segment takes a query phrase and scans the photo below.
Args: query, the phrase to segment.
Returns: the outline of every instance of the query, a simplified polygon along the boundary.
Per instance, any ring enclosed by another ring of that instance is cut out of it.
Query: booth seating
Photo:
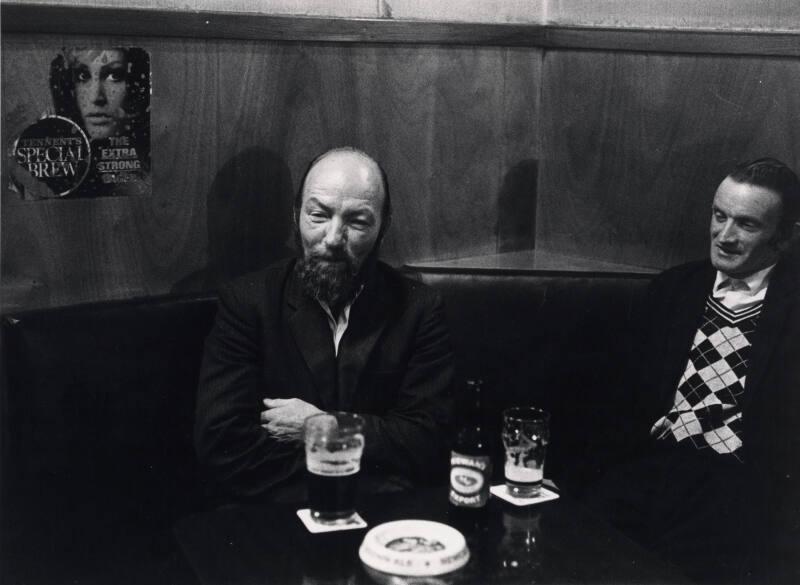
[[[191,583],[194,579],[174,545],[170,529],[176,519],[202,506],[202,487],[191,445],[196,386],[204,338],[210,329],[216,310],[214,296],[194,295],[105,302],[5,315],[2,320],[3,382],[2,391],[2,486],[0,580],[10,583]],[[624,274],[504,273],[405,269],[408,274],[442,291],[457,358],[459,379],[478,375],[487,379],[487,410],[495,421],[503,405],[524,402],[541,406],[553,412],[553,439],[548,470],[579,482],[582,475],[569,469],[590,466],[597,421],[609,415],[616,400],[617,348],[649,276]]]
[[[192,444],[193,409],[203,342],[213,322],[216,300],[209,295],[106,302],[33,311],[3,317],[2,326],[4,368],[7,378],[3,394],[2,445],[2,535],[3,583],[71,583],[124,584],[181,582],[191,576],[174,546],[170,528],[176,518],[198,507],[200,490]]]
[[[458,271],[435,269],[416,269],[409,274],[442,291],[456,358],[457,380],[478,376],[485,380],[484,417],[498,441],[495,445],[496,457],[502,457],[502,445],[499,440],[502,409],[511,405],[534,405],[551,413],[551,442],[548,448],[546,475],[558,479],[561,487],[577,491],[598,475],[601,464],[614,455],[608,450],[615,448],[603,434],[609,422],[620,416],[619,405],[630,404],[623,383],[626,342],[632,320],[653,274],[508,271],[504,270]],[[502,481],[502,469],[495,469],[495,478]]]

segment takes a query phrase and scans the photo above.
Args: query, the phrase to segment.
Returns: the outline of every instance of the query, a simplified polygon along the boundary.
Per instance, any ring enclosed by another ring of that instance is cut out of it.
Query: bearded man
[[[438,476],[447,469],[446,436],[451,414],[453,361],[440,295],[422,284],[407,279],[377,259],[380,244],[390,223],[391,205],[386,175],[376,161],[361,151],[341,147],[322,154],[310,164],[293,205],[300,258],[285,260],[236,280],[220,290],[217,320],[206,342],[196,409],[195,442],[198,458],[212,480],[215,494],[224,501],[260,498],[275,501],[304,501],[305,492],[302,426],[305,418],[318,412],[337,410],[359,413],[365,420],[361,486],[370,492],[400,489]]]

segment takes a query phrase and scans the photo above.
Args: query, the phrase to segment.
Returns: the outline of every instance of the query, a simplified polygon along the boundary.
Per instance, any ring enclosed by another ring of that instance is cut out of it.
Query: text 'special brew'
[[[479,510],[485,507],[488,499],[492,471],[491,450],[487,427],[484,421],[482,405],[483,384],[480,379],[467,380],[462,411],[451,454],[449,499],[452,506],[461,511]]]

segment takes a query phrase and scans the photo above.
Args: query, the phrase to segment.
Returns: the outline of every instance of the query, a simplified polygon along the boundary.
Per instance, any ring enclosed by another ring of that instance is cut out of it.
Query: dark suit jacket
[[[397,475],[415,481],[436,476],[447,470],[447,437],[451,409],[453,362],[440,296],[427,286],[407,279],[383,263],[377,263],[351,309],[348,326],[335,357],[331,330],[319,302],[303,294],[294,275],[294,260],[284,260],[262,271],[249,274],[221,289],[217,320],[206,342],[196,409],[195,444],[199,459],[226,495],[238,498],[264,495],[297,476],[304,467],[303,445],[276,442],[260,424],[263,398],[299,398],[323,409],[357,412],[366,418],[362,470],[373,475]]]
[[[760,516],[768,522],[767,533],[797,548],[800,531],[800,272],[797,255],[787,254],[774,269],[752,346],[742,406],[744,473],[748,474],[753,486],[753,506],[763,506]],[[694,335],[700,323],[707,297],[711,291],[716,273],[708,260],[687,264],[668,270],[657,277],[651,285],[643,309],[643,326],[631,351],[635,372],[633,386],[636,396],[626,417],[634,423],[627,438],[630,445],[646,445],[652,423],[671,409],[679,380],[684,370]]]

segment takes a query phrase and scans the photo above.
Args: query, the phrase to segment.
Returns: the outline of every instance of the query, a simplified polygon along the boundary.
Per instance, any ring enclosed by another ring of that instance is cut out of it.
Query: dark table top
[[[401,519],[424,519],[452,523],[453,517],[448,515],[447,490],[443,487],[419,490],[408,493],[361,497],[358,508],[369,528],[310,535],[296,515],[297,505],[238,506],[201,513],[181,520],[175,525],[175,534],[188,560],[204,584],[237,584],[362,584],[376,583],[441,585],[563,583],[686,583],[687,579],[675,568],[657,558],[602,520],[591,515],[578,503],[563,495],[559,500],[519,508],[494,497],[490,499],[483,525],[477,529],[463,529],[471,552],[470,563],[457,571],[431,579],[393,577],[371,573],[359,560],[358,549],[368,529],[384,522]]]

